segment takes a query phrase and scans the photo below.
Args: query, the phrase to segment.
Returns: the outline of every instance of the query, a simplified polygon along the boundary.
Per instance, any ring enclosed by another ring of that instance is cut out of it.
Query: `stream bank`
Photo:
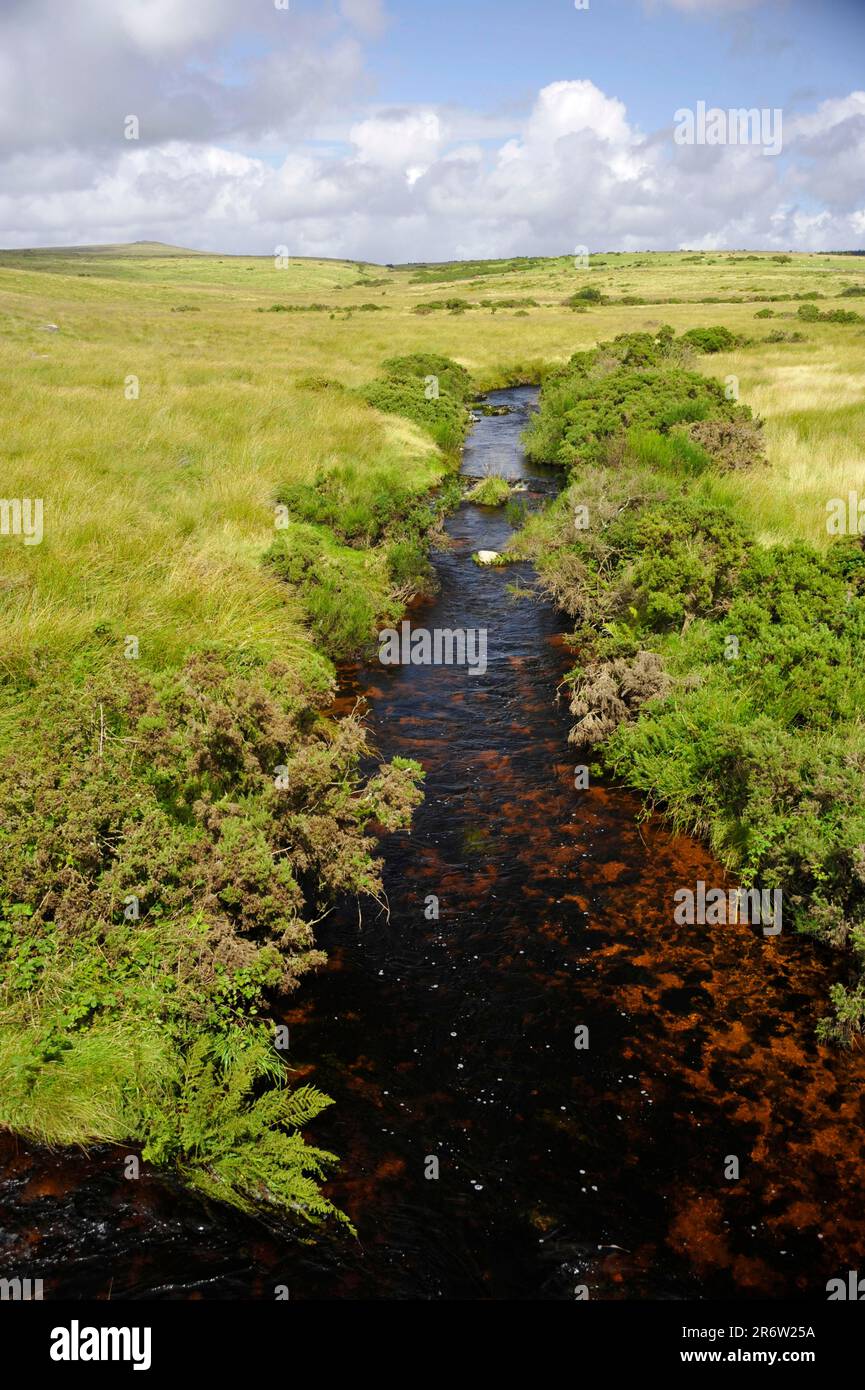
[[[409,833],[394,834],[382,845],[390,915],[333,915],[318,930],[329,965],[303,986],[285,1014],[296,1081],[312,1080],[337,1103],[310,1126],[309,1139],[341,1154],[342,1167],[328,1194],[354,1221],[360,1239],[325,1233],[306,1246],[283,1240],[254,1222],[177,1192],[160,1180],[118,1181],[116,1156],[46,1156],[6,1138],[7,1259],[23,1258],[57,1296],[272,1298],[280,1284],[296,1299],[573,1299],[584,1286],[593,1299],[825,1298],[825,1281],[857,1266],[865,1245],[864,1060],[817,1046],[813,1037],[829,970],[812,945],[791,935],[769,940],[746,926],[691,927],[673,922],[673,893],[678,886],[727,880],[706,849],[653,821],[641,826],[636,796],[604,784],[575,787],[576,754],[566,743],[571,720],[555,690],[573,658],[563,641],[567,625],[551,604],[511,594],[533,582],[530,565],[478,568],[472,553],[505,548],[511,529],[504,511],[465,504],[447,521],[448,547],[436,556],[440,593],[411,612],[413,628],[487,630],[487,667],[370,665],[343,670],[341,709],[365,699],[374,740],[383,756],[416,758],[426,769],[425,799]],[[537,392],[517,387],[490,397],[510,411],[477,420],[465,451],[462,471],[550,483],[553,475],[525,461],[518,441]],[[739,1181],[724,1177],[730,1155],[740,1159]],[[589,1046],[574,1046],[585,1027]]]

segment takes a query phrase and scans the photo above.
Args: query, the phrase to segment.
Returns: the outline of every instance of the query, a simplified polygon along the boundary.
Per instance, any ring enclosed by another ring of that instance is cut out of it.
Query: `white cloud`
[[[214,250],[268,253],[283,243],[295,254],[348,255],[385,261],[484,255],[689,245],[825,248],[861,245],[865,202],[865,92],[836,97],[785,121],[785,158],[771,161],[752,148],[675,146],[671,130],[645,133],[630,116],[625,101],[585,78],[548,83],[519,116],[430,105],[372,109],[361,39],[379,32],[386,19],[379,0],[344,0],[313,18],[265,4],[255,11],[262,43],[237,44],[238,0],[89,0],[86,6],[58,6],[50,0],[6,0],[0,15],[0,244],[12,246],[157,239]],[[123,140],[123,119],[133,112],[141,121],[141,141]],[[697,0],[670,0],[680,8],[709,9]]]
[[[210,39],[228,27],[232,18],[232,0],[210,0],[204,5],[191,4],[188,0],[137,0],[136,4],[118,3],[113,0],[90,0],[91,15],[97,16],[101,25],[110,27],[114,21],[126,33],[134,45],[146,53],[167,54]]]
[[[626,117],[626,109],[622,102],[608,97],[589,80],[555,82],[542,89],[526,126],[524,140],[527,145],[550,148],[562,137],[587,131],[611,143],[627,143],[633,138]]]
[[[385,169],[407,171],[411,169],[424,169],[438,156],[442,143],[442,125],[438,115],[432,110],[392,111],[372,117],[353,126],[349,138],[356,148],[359,160]]]
[[[823,134],[847,122],[858,118],[865,119],[865,91],[856,91],[845,97],[825,100],[811,113],[798,115],[788,122],[788,130],[798,136],[810,137]]]
[[[343,15],[349,22],[363,33],[375,38],[384,31],[387,21],[382,0],[341,0],[340,8]]]
[[[260,0],[253,10],[238,6],[238,0],[90,0],[76,4],[57,4],[52,0],[4,0],[0,8],[0,153],[76,147],[112,151],[123,138],[124,120],[129,113],[138,116],[141,142],[151,144],[175,139],[212,140],[256,140],[268,136],[296,137],[315,120],[351,110],[370,90],[359,39],[331,16],[277,10],[269,0]],[[237,42],[244,17],[250,23],[256,42],[250,48]]]

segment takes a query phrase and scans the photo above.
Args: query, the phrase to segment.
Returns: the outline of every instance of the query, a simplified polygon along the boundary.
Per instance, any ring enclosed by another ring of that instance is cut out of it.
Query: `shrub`
[[[188,1181],[227,1202],[317,1220],[334,1212],[317,1187],[331,1156],[305,1145],[298,1131],[327,1101],[309,1088],[291,1089],[261,1014],[276,992],[285,992],[325,959],[314,943],[311,920],[345,894],[381,896],[381,877],[370,827],[405,825],[418,798],[419,767],[397,760],[363,776],[359,763],[370,755],[364,730],[355,716],[327,724],[303,693],[291,664],[229,668],[215,651],[191,658],[182,671],[147,679],[120,668],[61,692],[49,676],[0,765],[5,824],[0,839],[0,969],[4,1024],[0,1039],[0,1122],[46,1143],[139,1143],[146,1160],[175,1165]],[[274,784],[279,769],[285,773],[284,791]]]
[[[763,457],[759,422],[716,395],[688,397],[689,374],[670,362],[636,372],[622,360],[621,342],[578,355],[544,383],[540,413],[529,433],[536,456],[562,459],[573,440],[572,483],[545,518],[528,522],[527,534],[543,547],[537,564],[546,588],[575,620],[582,665],[572,675],[575,742],[598,747],[607,769],[664,807],[679,828],[707,836],[714,850],[744,883],[782,889],[787,920],[844,953],[849,978],[831,991],[836,1017],[822,1020],[820,1037],[848,1043],[865,1032],[865,745],[860,717],[865,701],[865,551],[860,538],[838,541],[825,553],[801,542],[787,547],[758,545],[711,485],[715,471],[759,465]],[[668,425],[682,399],[698,399],[708,408],[699,418]],[[590,528],[575,534],[571,509],[576,501],[589,508]],[[684,442],[712,458],[696,470],[677,450]],[[644,408],[644,390],[651,381],[653,404]],[[731,633],[738,640],[733,659],[727,645]]]
[[[630,430],[626,438],[625,457],[638,466],[654,468],[662,472],[686,474],[696,476],[704,472],[711,462],[710,455],[700,441],[689,438],[688,434],[681,432],[683,427],[678,427],[666,435],[650,430]]]
[[[378,619],[388,613],[388,589],[386,573],[380,572],[377,586],[362,552],[335,547],[324,531],[310,525],[294,524],[279,533],[264,558],[280,578],[294,587],[322,650],[336,662],[368,649],[374,636]]]
[[[564,304],[569,307],[582,306],[591,303],[599,304],[605,302],[605,297],[599,288],[590,286],[586,286],[576,292],[564,301]]]
[[[683,340],[693,346],[697,351],[708,354],[730,351],[738,345],[740,340],[729,330],[721,325],[712,327],[691,329],[683,334]]]
[[[328,526],[336,536],[364,549],[377,542],[388,527],[411,510],[416,498],[403,480],[403,475],[396,465],[381,465],[359,470],[355,465],[348,464],[318,473],[312,483],[294,483],[285,485],[276,492],[276,500],[300,520],[311,524]]]
[[[455,452],[460,446],[470,420],[467,402],[471,397],[473,388],[468,372],[451,359],[434,354],[416,354],[389,359],[383,363],[384,379],[373,383],[364,390],[363,394],[368,403],[385,412],[403,415],[428,430],[437,444],[447,452]],[[436,378],[438,395],[426,388],[429,378]]]
[[[781,330],[775,330],[767,335],[765,341],[771,344],[786,342],[790,342],[797,343],[807,341],[806,337],[801,333],[796,331],[790,332],[785,332]]]
[[[807,322],[829,322],[841,324],[863,323],[863,316],[854,311],[838,308],[822,312],[814,304],[801,304],[797,312],[800,319]]]
[[[689,439],[707,455],[721,472],[727,472],[753,468],[766,463],[762,433],[762,422],[749,419],[708,418],[680,428],[686,432]]]
[[[602,459],[607,439],[631,428],[666,432],[676,424],[704,419],[711,414],[733,416],[736,410],[725,398],[720,384],[676,366],[663,369],[613,371],[597,380],[570,378],[561,393],[557,417],[551,421],[549,411],[541,425],[530,424],[526,437],[529,456],[535,458],[545,456],[552,462],[569,467]],[[548,453],[553,437],[557,440],[552,458]]]
[[[411,594],[432,592],[435,580],[434,571],[427,557],[426,550],[419,540],[410,538],[393,541],[387,548],[387,560],[390,579],[396,587]]]

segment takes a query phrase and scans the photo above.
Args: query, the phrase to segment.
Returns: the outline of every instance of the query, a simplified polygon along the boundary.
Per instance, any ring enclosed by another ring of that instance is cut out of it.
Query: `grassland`
[[[5,1026],[0,1054],[0,1122],[51,1143],[126,1139],[226,1199],[327,1215],[315,1185],[329,1160],[301,1142],[297,1129],[325,1101],[290,1089],[263,1018],[268,999],[321,962],[311,925],[339,895],[376,896],[375,826],[405,827],[418,793],[419,769],[402,765],[360,774],[367,747],[362,726],[349,720],[337,732],[325,717],[336,657],[423,581],[418,551],[436,516],[424,500],[449,474],[467,390],[454,367],[445,428],[423,408],[395,414],[405,383],[441,358],[466,370],[477,390],[540,377],[575,353],[622,333],[725,325],[748,344],[694,360],[694,371],[738,379],[740,398],[764,419],[768,466],[715,480],[715,497],[763,543],[827,545],[826,500],[862,488],[861,443],[865,430],[865,323],[804,322],[801,304],[858,310],[865,257],[728,254],[607,255],[578,270],[571,258],[392,268],[349,262],[220,257],[145,246],[0,253],[2,496],[45,499],[42,544],[0,536],[0,759],[7,824],[1,834]],[[307,499],[297,538],[302,564],[274,524],[281,498]],[[337,501],[353,528],[314,508],[316,496]],[[274,794],[277,769],[287,769],[288,799]]]

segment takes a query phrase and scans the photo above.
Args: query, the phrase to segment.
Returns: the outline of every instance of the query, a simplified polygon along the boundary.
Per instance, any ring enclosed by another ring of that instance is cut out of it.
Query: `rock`
[[[478,564],[485,565],[492,565],[498,563],[502,557],[498,552],[487,550],[479,550],[474,557]]]

